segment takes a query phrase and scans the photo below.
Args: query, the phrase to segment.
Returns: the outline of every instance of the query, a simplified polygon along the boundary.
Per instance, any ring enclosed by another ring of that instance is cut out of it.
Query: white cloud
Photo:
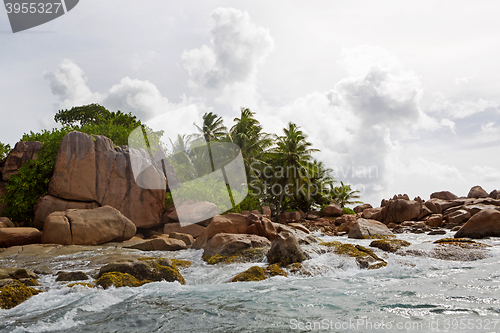
[[[199,48],[186,51],[182,54],[184,65],[191,77],[189,84],[200,91],[211,91],[217,93],[218,101],[233,103],[241,105],[255,104],[256,97],[255,84],[258,65],[262,63],[274,47],[274,42],[268,30],[251,22],[250,15],[246,12],[242,12],[233,8],[217,8],[211,12],[210,18],[211,30],[211,46],[204,45]]]
[[[433,101],[428,110],[430,112],[440,113],[444,114],[453,119],[462,119],[485,111],[490,108],[494,108],[498,110],[499,106],[497,102],[491,101],[481,98],[474,100],[465,100],[454,102],[447,99],[443,93],[438,92],[433,94]]]
[[[154,84],[146,80],[132,79],[128,77],[123,78],[118,84],[114,85],[107,91],[103,93],[92,92],[86,83],[87,79],[83,70],[71,60],[64,60],[55,70],[46,72],[44,76],[50,86],[52,93],[59,97],[59,102],[56,106],[58,109],[65,108],[93,103],[99,103],[113,110],[120,110],[123,112],[131,112],[143,121],[147,120],[162,113],[187,104],[187,99],[184,97],[182,102],[177,105],[170,103],[167,98],[163,96]]]
[[[475,178],[479,179],[481,183],[484,182],[496,182],[500,181],[500,169],[494,167],[488,166],[483,166],[475,165],[472,167],[472,171],[475,177]]]
[[[83,70],[71,60],[65,58],[58,67],[58,68],[52,71],[48,71],[44,72],[44,77],[46,81],[48,81],[52,94],[59,98],[59,108],[70,108],[76,105],[81,105],[101,100],[102,96],[92,92],[86,83],[87,79]]]

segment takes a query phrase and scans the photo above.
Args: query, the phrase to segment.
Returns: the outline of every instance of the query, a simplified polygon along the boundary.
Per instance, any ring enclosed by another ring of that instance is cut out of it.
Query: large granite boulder
[[[46,195],[38,198],[37,203],[34,208],[34,218],[33,223],[34,227],[43,230],[45,221],[46,219],[51,213],[59,211],[65,211],[69,209],[92,209],[100,207],[96,202],[70,201],[58,198],[51,195]]]
[[[436,198],[434,199],[450,200],[454,200],[459,198],[454,194],[448,191],[441,191],[439,192],[435,192],[430,195],[430,196],[431,199]]]
[[[81,201],[90,203],[95,202],[100,206],[108,205],[117,209],[138,227],[147,228],[153,227],[159,224],[163,212],[166,187],[166,178],[162,170],[155,164],[144,150],[139,150],[123,147],[116,147],[110,139],[103,136],[92,136],[75,131],[67,134],[62,140],[56,160],[54,173],[49,185],[49,194],[68,201]],[[132,165],[137,166],[144,166],[144,171],[139,175],[133,175]],[[142,188],[136,183],[136,179],[140,181],[146,188]]]
[[[189,224],[185,226],[183,226],[178,222],[174,223],[168,223],[164,225],[164,234],[169,234],[173,232],[185,234],[188,234],[195,238],[199,237],[203,232],[206,228],[202,226],[195,224]]]
[[[207,244],[204,248],[204,256],[211,256],[218,254],[228,256],[245,249],[252,248],[271,246],[271,242],[267,238],[260,236],[252,234],[237,234],[219,233],[210,239]]]
[[[403,199],[393,199],[388,201],[387,201],[380,214],[379,220],[386,224],[393,223],[398,224],[405,221],[414,220],[418,219],[419,217],[423,217],[421,213],[422,204],[416,201],[412,201]]]
[[[14,228],[10,227],[8,228],[0,228],[0,248],[4,248],[14,246],[18,246],[32,244],[40,243],[41,238],[42,234],[38,229],[34,228],[25,227],[19,228]]]
[[[281,266],[286,266],[295,263],[299,263],[307,259],[307,258],[294,235],[291,232],[285,231],[279,233],[271,245],[271,248],[268,253],[267,257],[269,264],[277,264]]]
[[[12,175],[17,174],[20,167],[31,160],[37,159],[37,155],[40,150],[42,146],[42,143],[38,141],[32,141],[28,142],[24,141],[19,141],[15,146],[10,152],[7,157],[4,165],[2,169],[2,178],[4,181],[8,181]]]
[[[365,209],[369,209],[373,208],[371,204],[366,203],[366,204],[359,205],[355,207],[354,207],[353,211],[356,213],[362,213]]]
[[[389,229],[386,225],[378,221],[374,220],[370,220],[362,218],[358,218],[352,225],[351,224],[348,236],[349,238],[364,239],[381,239],[394,238],[395,236]]]
[[[15,227],[14,223],[8,218],[6,217],[0,217],[0,228],[11,228]]]
[[[134,236],[136,232],[136,227],[130,220],[113,207],[109,206],[104,206],[99,208],[86,210],[69,209],[63,212],[55,212],[49,215],[46,219],[42,237],[42,243],[47,244],[76,245],[97,245],[109,242],[119,242],[128,240]]]
[[[477,186],[472,187],[469,192],[467,197],[470,198],[486,198],[489,196],[488,194],[481,186],[477,185]]]
[[[168,219],[177,222],[181,222],[181,225],[185,226],[189,224],[197,223],[201,225],[208,224],[210,220],[213,216],[217,215],[218,210],[216,205],[210,202],[198,201],[190,200],[181,204],[177,207],[171,212],[167,214]]]
[[[488,208],[479,212],[470,218],[457,232],[454,237],[457,238],[473,238],[496,237],[500,237],[500,213],[497,209]]]
[[[241,234],[247,233],[248,227],[253,223],[247,216],[235,213],[230,213],[225,215],[217,215],[213,217],[210,223],[195,241],[192,246],[193,249],[199,249],[204,248],[208,241],[218,233]]]
[[[341,206],[336,202],[331,202],[328,206],[324,207],[324,208],[321,213],[323,217],[324,216],[337,217],[342,215],[343,214],[343,210]]]

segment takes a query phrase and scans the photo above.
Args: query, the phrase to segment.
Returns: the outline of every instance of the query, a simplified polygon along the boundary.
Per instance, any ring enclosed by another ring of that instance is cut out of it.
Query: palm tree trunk
[[[281,210],[283,197],[285,193],[286,189],[286,185],[287,186],[289,181],[289,177],[287,177],[284,187],[280,195],[278,204],[277,209],[277,220],[279,220],[281,214]]]

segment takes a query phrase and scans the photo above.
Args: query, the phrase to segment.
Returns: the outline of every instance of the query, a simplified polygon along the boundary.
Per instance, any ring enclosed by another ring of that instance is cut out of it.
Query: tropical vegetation
[[[174,202],[173,198],[199,200],[206,198],[213,202],[226,202],[218,211],[236,211],[259,209],[264,205],[270,205],[278,216],[282,211],[319,209],[334,200],[343,206],[359,203],[359,192],[341,182],[341,186],[334,187],[335,180],[330,169],[312,155],[318,151],[308,139],[307,135],[297,124],[289,122],[280,135],[266,133],[252,111],[247,108],[241,108],[239,117],[233,118],[234,126],[226,127],[222,118],[212,112],[205,113],[198,124],[193,124],[193,134],[168,138],[170,145],[160,144],[175,172],[179,186],[172,186],[167,193],[166,204]],[[129,144],[129,137],[138,126],[142,126],[142,133],[147,135],[149,147],[158,146],[162,131],[154,132],[130,113],[112,112],[97,103],[59,111],[54,118],[61,128],[26,134],[20,139],[26,141],[41,141],[43,145],[37,159],[22,166],[17,175],[11,177],[6,185],[7,193],[0,200],[8,206],[2,213],[13,220],[30,222],[33,217],[33,208],[38,198],[46,194],[54,168],[57,152],[62,139],[68,132],[76,130],[92,135],[103,135],[109,137],[118,146]],[[232,174],[229,182],[227,166],[237,155],[241,156],[245,172],[241,179]],[[0,143],[0,161],[5,158],[11,147]],[[220,170],[218,178],[213,176]]]

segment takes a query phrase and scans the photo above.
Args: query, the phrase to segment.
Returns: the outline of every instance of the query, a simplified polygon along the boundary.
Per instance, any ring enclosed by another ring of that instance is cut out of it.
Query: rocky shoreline
[[[187,201],[177,207],[164,207],[165,193],[168,187],[164,171],[138,151],[116,147],[105,137],[94,138],[79,132],[71,132],[64,138],[59,151],[48,195],[39,198],[35,211],[35,227],[24,226],[0,216],[0,308],[8,309],[47,289],[43,276],[49,276],[71,288],[137,287],[156,281],[184,283],[183,270],[192,268],[191,262],[174,258],[180,250],[198,251],[205,265],[224,265],[239,262],[256,263],[246,271],[235,271],[232,279],[226,282],[257,281],[272,277],[293,275],[308,276],[314,275],[300,264],[316,253],[330,253],[352,259],[360,269],[381,269],[387,265],[387,254],[423,256],[447,260],[478,260],[486,258],[491,246],[476,239],[500,236],[500,193],[495,190],[488,194],[479,186],[473,186],[466,197],[459,197],[447,191],[432,193],[428,201],[417,197],[412,200],[406,195],[396,195],[375,208],[367,204],[354,207],[355,214],[345,214],[337,203],[333,202],[321,211],[287,212],[275,217],[271,208],[266,206],[259,210],[219,215],[197,223],[181,225],[177,212],[181,210],[196,220],[199,206],[208,211],[218,208],[214,204]],[[4,180],[14,174],[27,161],[35,157],[39,144],[19,143],[9,155],[2,171]],[[148,176],[165,183],[165,189],[148,190],[139,188],[128,172],[133,159],[152,165]],[[403,233],[444,236],[419,248],[397,237]],[[369,247],[349,243],[346,239],[370,239]],[[322,235],[331,236],[333,240],[325,242],[318,239]]]

